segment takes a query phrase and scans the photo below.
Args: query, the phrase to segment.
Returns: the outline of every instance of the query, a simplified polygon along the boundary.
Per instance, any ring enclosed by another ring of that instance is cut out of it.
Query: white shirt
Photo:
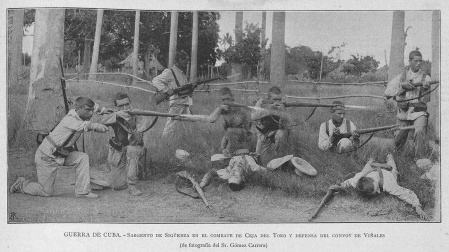
[[[166,68],[161,74],[157,76],[152,80],[152,84],[156,87],[158,91],[166,92],[169,89],[174,89],[178,88],[175,79],[171,70]],[[191,97],[187,96],[181,98],[180,99],[178,95],[174,95],[170,97],[169,102],[170,106],[174,104],[189,105],[190,107],[193,103]],[[189,83],[186,76],[183,71],[179,69],[175,64],[172,68],[177,78],[178,82],[181,87]]]
[[[333,123],[331,118],[328,122],[329,126],[329,136],[326,132],[326,122],[322,123],[320,127],[319,136],[319,140],[318,145],[321,150],[325,150],[325,151],[331,148],[332,144],[329,140],[332,135],[333,135],[333,131],[336,127]],[[338,128],[340,131],[340,133],[347,133],[356,130],[356,126],[351,122],[350,123],[350,127],[349,131],[347,130],[346,123],[346,119],[344,118],[342,123]]]
[[[393,174],[387,170],[381,169],[383,176],[383,191],[384,191],[392,195],[396,196],[400,199],[410,204],[415,207],[417,206],[421,206],[418,198],[414,192],[408,189],[399,186]],[[355,174],[355,176],[345,181],[340,185],[344,188],[347,188],[351,187],[356,188],[357,183],[364,173],[362,172]],[[380,179],[378,171],[372,171],[365,176],[371,178],[372,178],[376,184],[381,180]],[[376,193],[380,193],[380,189],[379,187]]]

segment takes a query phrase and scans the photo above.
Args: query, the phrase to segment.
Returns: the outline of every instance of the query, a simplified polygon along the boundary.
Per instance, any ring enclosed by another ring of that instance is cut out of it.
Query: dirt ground
[[[247,186],[242,191],[236,192],[231,191],[226,184],[215,181],[205,189],[205,195],[212,206],[211,210],[207,209],[200,199],[193,199],[179,193],[175,190],[174,175],[148,181],[140,181],[137,186],[143,191],[143,195],[139,197],[130,196],[126,190],[120,191],[114,191],[110,189],[95,191],[100,197],[96,199],[76,198],[74,194],[75,171],[64,166],[58,172],[55,187],[55,195],[51,197],[39,197],[16,193],[8,195],[8,215],[9,222],[23,222],[34,223],[51,222],[76,223],[80,222],[89,223],[234,223],[248,222],[253,223],[285,223],[306,222],[318,205],[321,199],[315,199],[291,197],[286,196],[284,192],[256,186]],[[392,198],[390,202],[384,203],[376,207],[365,202],[355,202],[353,197],[346,195],[337,195],[323,210],[314,222],[416,222],[420,221],[410,206],[406,206],[398,200]],[[33,164],[34,154],[32,150],[18,149],[10,149],[8,153],[8,189],[18,176],[35,177],[35,169]],[[92,168],[91,173],[107,176],[105,172]],[[431,216],[434,209],[425,209]]]

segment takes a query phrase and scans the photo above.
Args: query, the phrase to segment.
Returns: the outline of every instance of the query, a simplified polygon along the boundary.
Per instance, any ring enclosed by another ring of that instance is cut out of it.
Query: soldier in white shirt
[[[343,153],[351,151],[355,149],[359,146],[359,134],[355,133],[356,127],[352,122],[345,118],[346,112],[345,108],[343,103],[339,101],[334,101],[333,104],[337,105],[331,108],[331,112],[332,118],[328,121],[321,124],[319,134],[319,140],[318,145],[321,150],[328,150],[339,153]],[[352,136],[349,138],[342,138],[341,135],[343,133],[347,133],[351,132]]]
[[[385,93],[386,97],[389,98],[393,96],[396,96],[398,110],[397,117],[398,124],[405,126],[411,125],[415,126],[414,131],[414,155],[416,160],[424,157],[425,145],[425,138],[428,119],[427,104],[430,100],[430,94],[422,94],[430,89],[430,77],[421,69],[422,61],[422,54],[418,51],[410,51],[409,58],[409,66],[400,74],[391,80],[388,84]],[[397,151],[401,151],[406,143],[408,134],[410,130],[399,130],[395,132],[395,138],[394,140]],[[422,87],[415,87],[410,83],[417,83],[418,82],[423,82]],[[401,102],[401,100],[409,100],[407,101]]]
[[[412,205],[421,219],[429,220],[428,216],[422,209],[418,198],[414,192],[398,185],[397,181],[397,167],[392,155],[390,153],[387,157],[387,165],[391,166],[392,170],[388,171],[384,169],[378,168],[374,169],[370,164],[375,160],[370,159],[361,172],[357,173],[354,177],[347,180],[338,185],[334,185],[329,188],[331,190],[338,190],[353,187],[363,196],[370,197],[377,195],[383,192],[386,192],[397,197],[402,200]]]
[[[89,121],[94,113],[100,113],[104,112],[105,108],[99,109],[99,106],[90,99],[85,97],[78,97],[75,103],[76,108],[69,111],[68,113],[43,141],[38,148],[35,154],[35,161],[37,172],[37,182],[32,182],[21,177],[11,186],[10,193],[20,192],[31,195],[48,197],[53,195],[54,191],[54,185],[58,168],[62,166],[73,166],[76,170],[75,193],[77,197],[98,198],[97,194],[91,193],[91,184],[89,172],[90,168],[88,155],[82,152],[76,151],[73,147],[76,141],[84,131],[93,131],[101,133],[108,131],[108,127],[99,123],[93,123]],[[98,188],[102,186],[93,184]]]
[[[187,69],[187,65],[189,61],[189,56],[183,51],[181,51],[176,54],[175,58],[175,62],[174,66],[170,69],[166,69],[159,75],[155,77],[152,81],[153,85],[160,91],[171,95],[169,101],[169,114],[191,114],[190,107],[193,103],[192,101],[191,94],[187,95],[172,95],[174,89],[181,87],[188,84],[186,73]],[[174,130],[176,120],[172,120],[172,118],[168,117],[165,127],[163,131],[163,136],[167,136],[171,134]]]

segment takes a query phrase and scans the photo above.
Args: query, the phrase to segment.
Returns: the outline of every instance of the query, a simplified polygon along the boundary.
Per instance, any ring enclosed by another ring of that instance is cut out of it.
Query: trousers
[[[178,115],[183,114],[191,114],[190,107],[189,105],[185,105],[177,104],[175,105],[171,105],[169,108],[169,114],[174,114]],[[169,135],[173,133],[174,131],[176,120],[174,120],[170,117],[168,117],[162,134],[164,137]]]
[[[43,196],[48,197],[54,194],[54,187],[57,170],[62,166],[57,163],[53,157],[47,155],[38,149],[35,155],[35,160],[38,182],[32,182],[28,180],[24,180],[20,186],[19,184],[20,191],[26,194],[38,196]],[[76,181],[75,182],[75,193],[81,195],[90,193],[90,191],[89,158],[87,154],[82,152],[74,151],[67,156],[64,161],[64,166],[72,166],[75,170]]]
[[[256,153],[260,154],[261,162],[262,166],[266,166],[267,163],[273,159],[284,156],[288,148],[288,144],[289,130],[279,129],[277,131],[271,132],[267,134],[263,134],[257,130],[257,136]]]
[[[111,187],[115,190],[121,190],[125,189],[130,185],[135,185],[138,179],[137,176],[139,166],[143,165],[143,162],[141,160],[144,155],[144,150],[142,146],[136,145],[138,146],[127,146],[121,151],[116,150],[112,147],[109,148],[108,161],[111,169],[112,181]]]
[[[400,126],[405,126],[414,125],[414,135],[413,139],[414,147],[414,155],[416,159],[424,158],[425,144],[425,139],[428,116],[421,116],[413,120],[396,120]],[[399,130],[395,132],[395,136],[394,140],[395,146],[398,151],[402,150],[407,140],[410,129],[406,130]]]

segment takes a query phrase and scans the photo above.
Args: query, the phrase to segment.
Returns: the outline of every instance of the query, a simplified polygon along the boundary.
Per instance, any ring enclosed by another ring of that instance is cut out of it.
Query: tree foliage
[[[119,68],[118,63],[126,58],[131,52],[133,47],[135,16],[135,11],[105,10],[103,20],[102,33],[99,57],[99,62],[111,68]],[[149,52],[157,51],[158,60],[165,66],[168,61],[169,42],[170,32],[170,12],[164,12],[142,11],[140,22],[140,37],[139,53],[140,59]],[[64,54],[72,59],[65,58],[63,62],[72,62],[77,56],[79,51],[84,51],[85,39],[92,39],[95,32],[96,16],[96,10],[90,9],[66,9],[65,14],[65,26],[64,35],[65,41],[73,41],[75,45],[70,42],[70,50]],[[215,48],[218,42],[219,34],[219,27],[216,21],[220,18],[219,12],[199,12],[198,59],[198,67],[215,63],[216,57],[216,53]],[[177,50],[183,50],[190,55],[192,42],[192,24],[193,12],[178,12],[178,33]],[[34,21],[35,9],[30,9],[25,12],[25,25],[31,25]]]
[[[242,64],[244,71],[249,70],[252,76],[257,75],[257,67],[262,58],[260,42],[260,37],[261,31],[257,24],[249,23],[246,22],[245,28],[240,31],[236,31],[238,36],[242,38],[238,43],[232,44],[227,48],[225,50],[217,49],[218,55],[228,62],[234,62]],[[232,37],[228,36],[222,37],[222,41],[226,41],[226,43],[232,42]]]

